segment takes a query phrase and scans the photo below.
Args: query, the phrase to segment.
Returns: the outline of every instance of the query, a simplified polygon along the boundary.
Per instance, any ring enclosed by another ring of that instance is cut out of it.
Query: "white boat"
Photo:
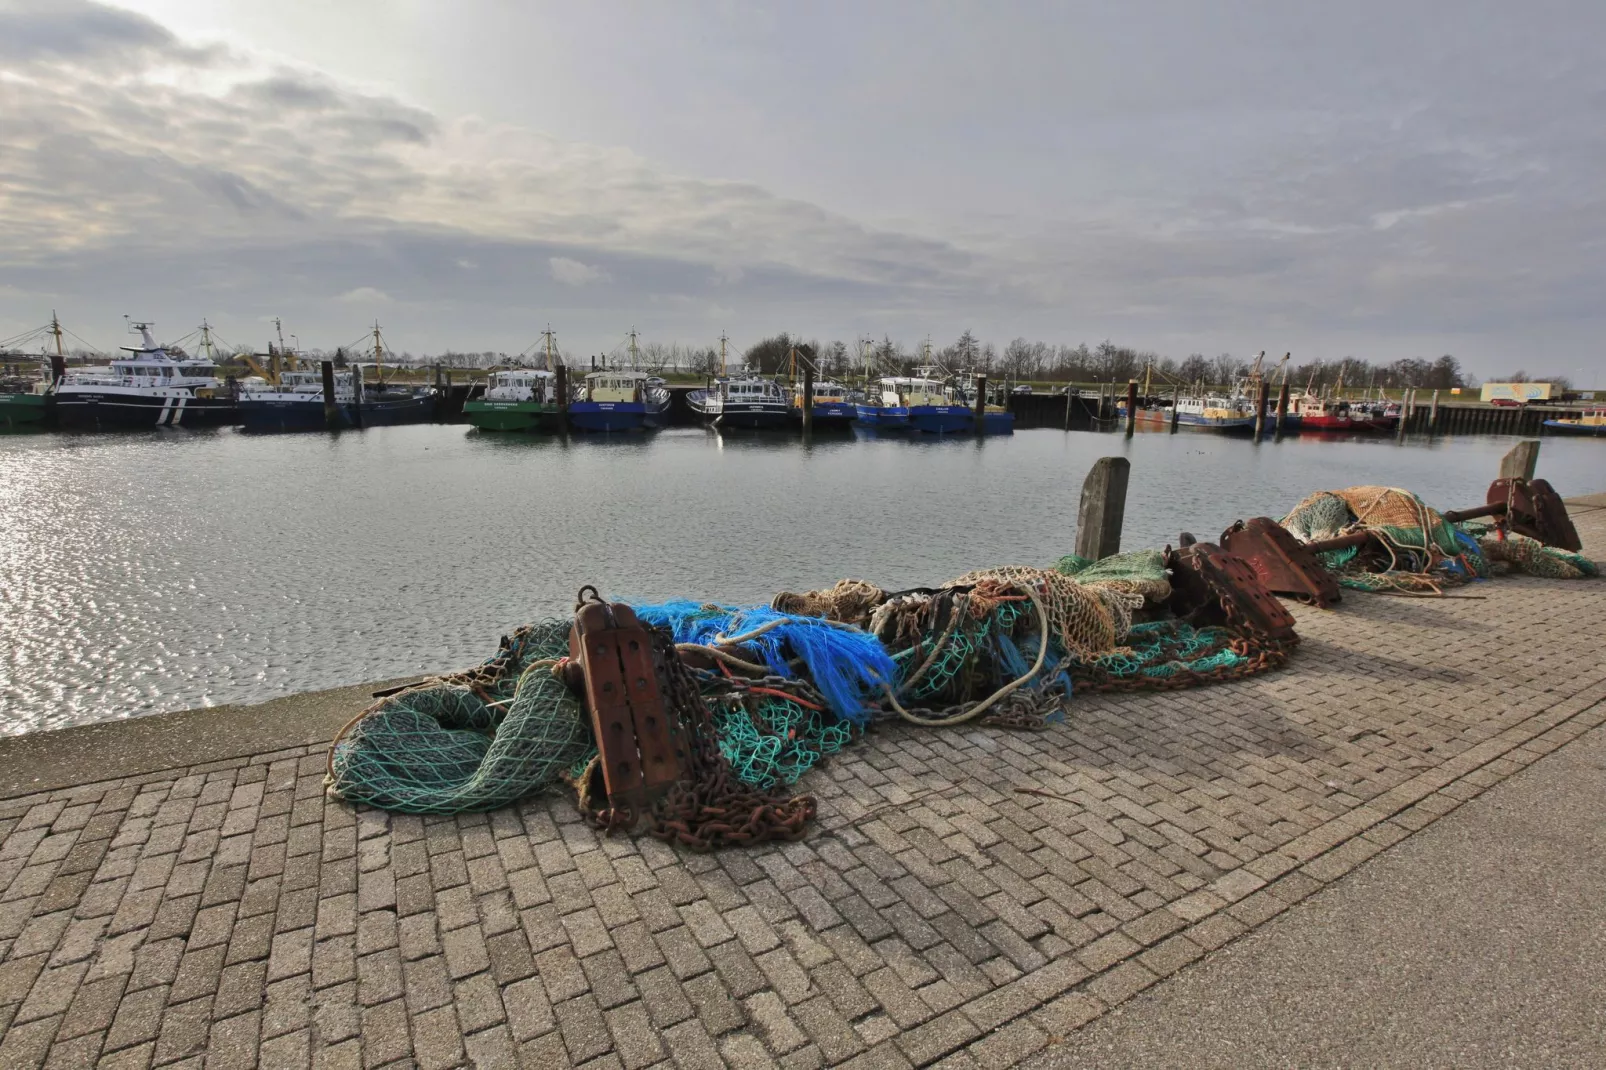
[[[138,347],[120,347],[131,356],[113,360],[108,368],[69,372],[56,389],[56,411],[62,426],[91,429],[228,425],[238,421],[236,392],[218,376],[218,367],[212,360],[174,353],[154,340],[149,322],[133,322],[129,328],[140,335],[141,343]]]

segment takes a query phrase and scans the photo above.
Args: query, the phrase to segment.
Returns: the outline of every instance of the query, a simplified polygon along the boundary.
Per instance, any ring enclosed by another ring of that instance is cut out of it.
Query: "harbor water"
[[[17,733],[461,667],[493,653],[499,636],[524,621],[569,613],[578,586],[595,583],[609,598],[768,601],[776,591],[818,588],[850,575],[893,589],[942,582],[973,568],[1013,563],[1050,564],[1073,547],[1080,484],[1095,458],[1123,454],[1133,462],[1122,548],[1174,544],[1181,527],[1212,540],[1237,517],[1283,514],[1308,492],[1370,482],[1409,488],[1442,509],[1480,504],[1511,438],[1290,440],[1273,444],[1195,434],[1115,435],[1033,429],[1005,437],[936,439],[857,432],[800,442],[795,434],[720,435],[696,428],[614,438],[499,436],[452,425],[413,425],[345,433],[257,436],[230,430],[0,437],[0,732]],[[1599,442],[1545,439],[1538,472],[1566,496],[1606,489]]]

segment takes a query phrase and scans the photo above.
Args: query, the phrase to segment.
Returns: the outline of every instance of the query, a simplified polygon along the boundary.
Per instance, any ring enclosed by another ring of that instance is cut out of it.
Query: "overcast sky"
[[[0,0],[0,337],[40,324],[55,307],[74,331],[103,346],[119,343],[123,313],[157,320],[159,335],[176,338],[207,316],[228,341],[264,344],[276,314],[306,347],[350,342],[377,316],[397,348],[523,350],[550,323],[569,352],[612,350],[633,325],[648,339],[709,345],[725,330],[739,346],[782,328],[821,338],[951,339],[967,326],[987,340],[1118,341],[1171,354],[1294,350],[1296,359],[1456,355],[1484,376],[1521,368],[1601,381],[1606,253],[1606,3],[1393,2],[865,3],[545,3],[486,0],[141,0],[114,7],[73,0]]]

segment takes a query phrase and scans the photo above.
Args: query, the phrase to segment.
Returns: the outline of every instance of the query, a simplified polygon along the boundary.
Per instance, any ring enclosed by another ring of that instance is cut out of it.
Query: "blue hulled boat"
[[[643,372],[630,370],[605,370],[588,373],[569,406],[569,422],[577,431],[616,432],[658,428],[666,421],[671,396],[663,380]]]

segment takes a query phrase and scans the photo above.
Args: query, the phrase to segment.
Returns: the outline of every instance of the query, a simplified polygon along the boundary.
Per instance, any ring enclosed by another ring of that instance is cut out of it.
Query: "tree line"
[[[912,346],[890,338],[822,341],[780,332],[725,356],[726,370],[734,373],[745,367],[764,375],[788,374],[796,366],[811,365],[819,376],[840,379],[870,375],[908,375],[929,361],[950,374],[979,374],[1014,382],[1080,383],[1123,382],[1148,376],[1157,384],[1232,386],[1249,372],[1251,359],[1233,353],[1193,354],[1179,358],[1112,342],[1071,345],[1015,338],[999,349],[994,343],[981,341],[968,329],[950,344]],[[1446,354],[1433,359],[1409,358],[1377,363],[1354,357],[1331,360],[1292,361],[1276,374],[1297,388],[1365,387],[1445,389],[1478,387],[1480,380],[1465,371],[1456,357]],[[571,368],[636,367],[654,374],[717,375],[722,364],[718,347],[648,342],[639,344],[633,357],[623,345],[608,353],[581,356],[560,349],[559,359]],[[545,354],[538,349],[512,355],[504,351],[447,351],[432,355],[400,351],[385,354],[390,363],[475,370],[508,365],[544,366]],[[313,348],[296,354],[304,360],[334,360],[337,364],[372,359],[367,351]],[[1493,381],[1544,381],[1568,391],[1573,387],[1567,376],[1534,374],[1520,369]],[[87,349],[75,349],[68,355],[71,364],[110,359]],[[1281,354],[1267,353],[1262,371],[1276,367]],[[257,355],[250,346],[236,346],[233,355]],[[20,359],[25,353],[0,355]]]

